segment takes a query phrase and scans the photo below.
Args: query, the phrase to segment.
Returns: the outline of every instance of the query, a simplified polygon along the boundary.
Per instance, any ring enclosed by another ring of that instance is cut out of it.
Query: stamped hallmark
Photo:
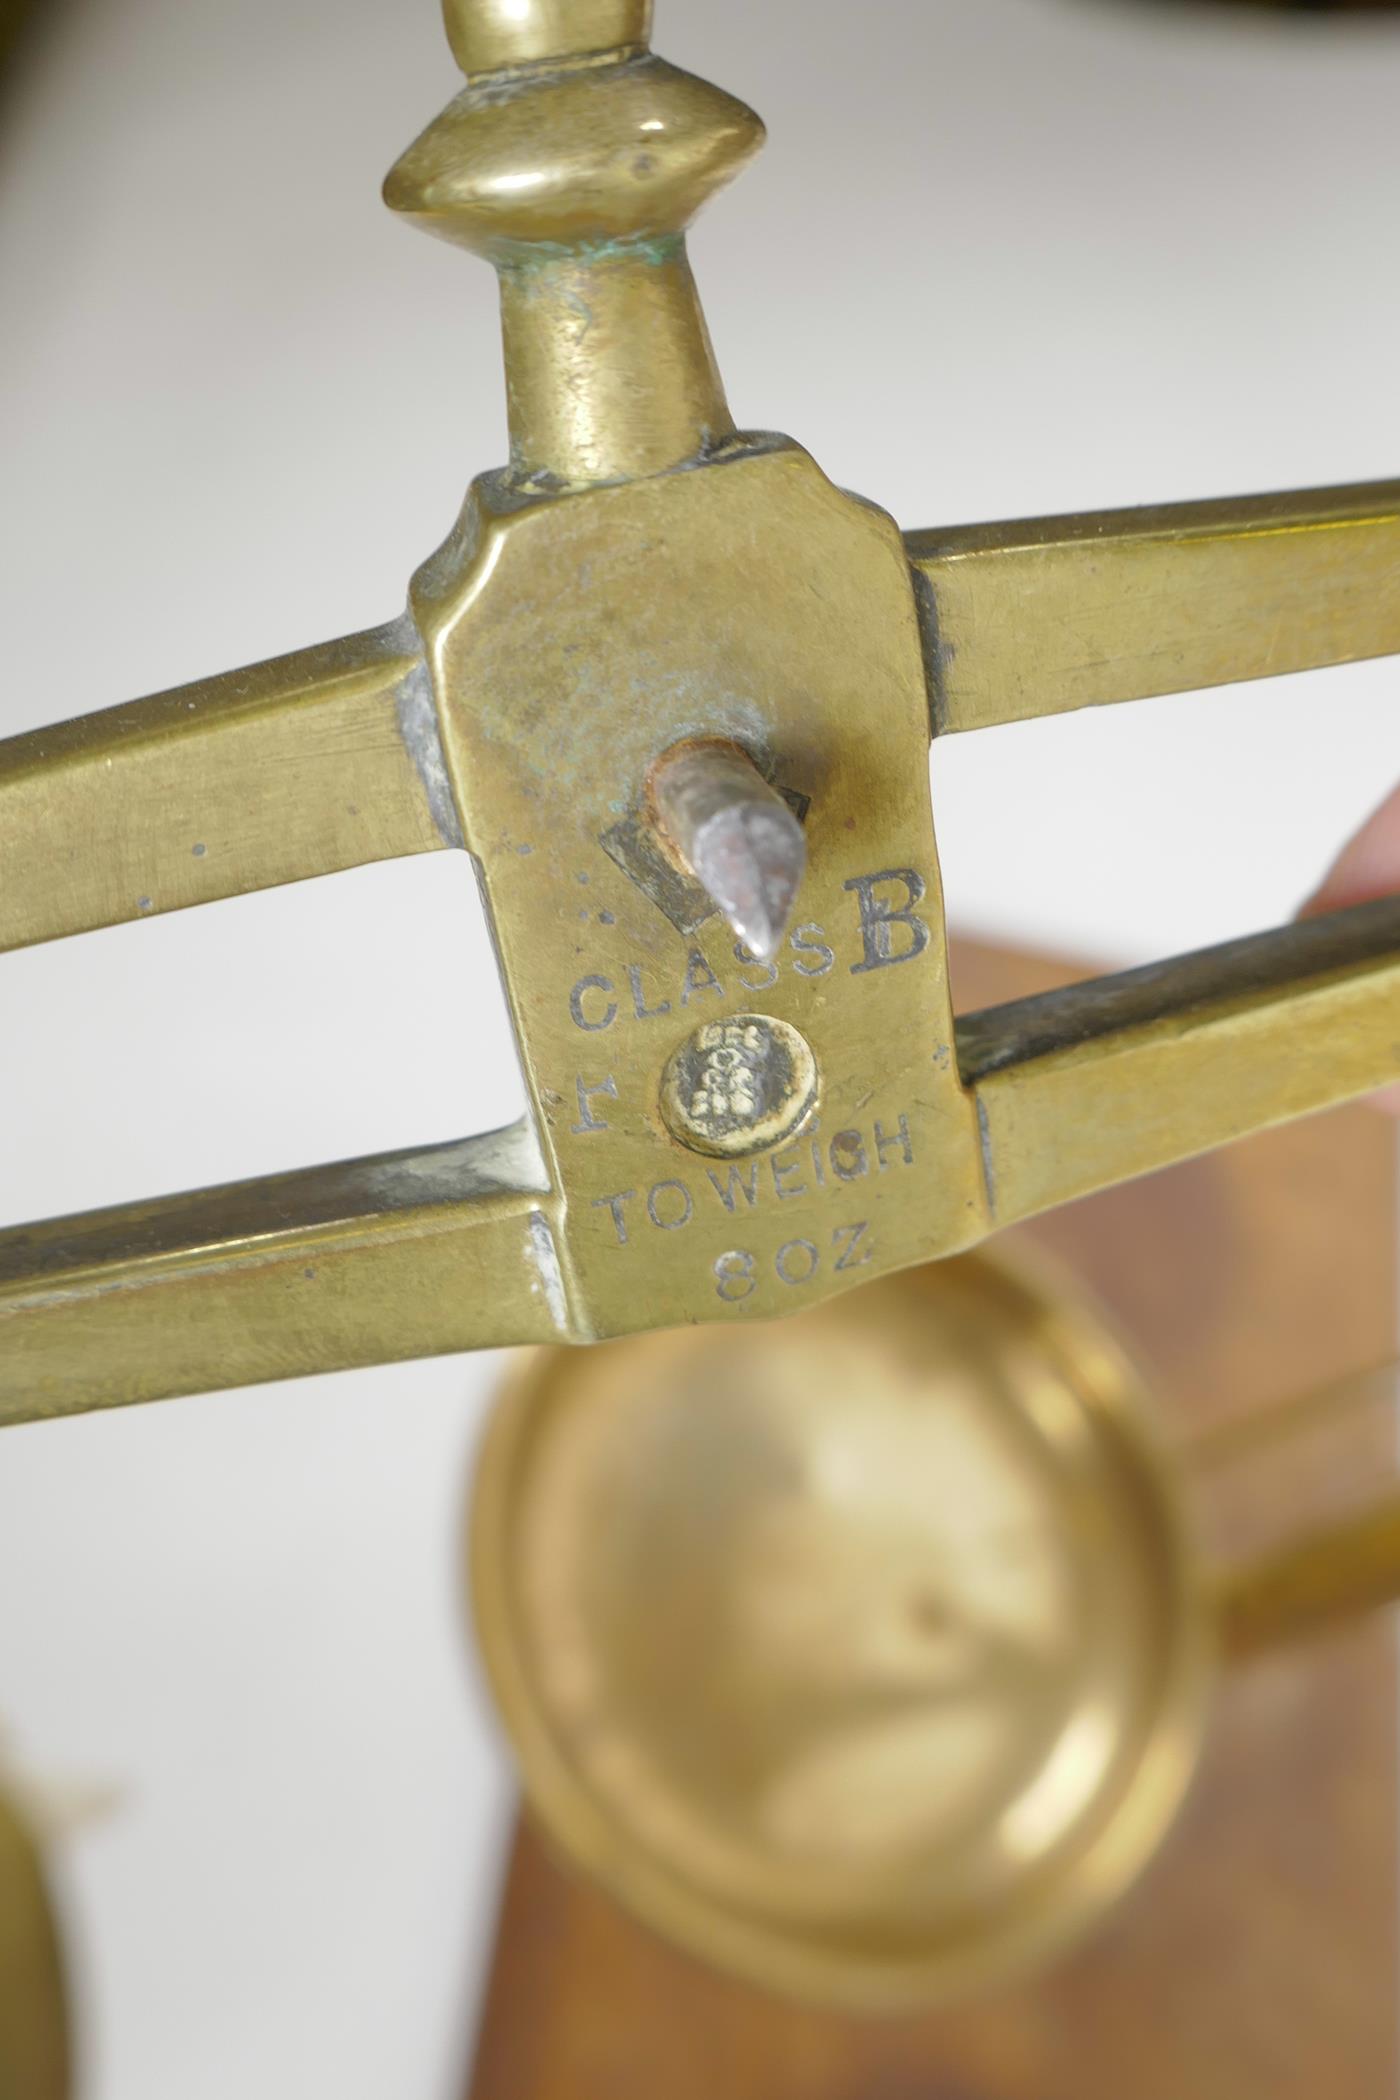
[[[670,1133],[691,1150],[718,1157],[740,1157],[778,1145],[800,1127],[816,1105],[819,1079],[814,1054],[803,1036],[787,1023],[767,1016],[743,1014],[703,1024],[683,1043],[667,1065],[661,1088],[661,1111]]]

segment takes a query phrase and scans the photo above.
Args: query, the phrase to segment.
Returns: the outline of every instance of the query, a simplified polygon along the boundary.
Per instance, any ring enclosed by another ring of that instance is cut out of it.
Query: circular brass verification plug
[[[671,1057],[663,1076],[660,1106],[671,1135],[692,1150],[717,1157],[740,1157],[776,1146],[795,1133],[816,1106],[820,1082],[814,1053],[799,1031],[781,1020],[745,1013],[699,1027]]]

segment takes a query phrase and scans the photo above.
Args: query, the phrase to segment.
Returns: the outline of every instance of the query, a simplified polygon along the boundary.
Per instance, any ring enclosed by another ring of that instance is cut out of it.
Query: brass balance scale
[[[12,948],[399,855],[465,848],[480,868],[530,1094],[530,1115],[510,1131],[0,1233],[0,1420],[14,1423],[417,1355],[535,1344],[503,1394],[477,1478],[469,1539],[479,1640],[535,1813],[557,1847],[664,1935],[764,1988],[866,2013],[939,2003],[1052,1956],[1098,1921],[1155,1853],[1184,1799],[1220,1666],[1400,1590],[1400,1507],[1381,1497],[1248,1563],[1210,1568],[1141,1370],[1065,1275],[975,1248],[1007,1225],[1373,1089],[1400,1076],[1400,898],[1367,904],[1166,964],[954,1015],[928,781],[930,736],[1400,651],[1400,483],[904,535],[875,507],[834,488],[795,443],[733,425],[685,255],[685,226],[763,140],[749,109],[651,55],[649,0],[446,0],[448,36],[468,84],[388,176],[390,207],[494,263],[500,276],[511,429],[510,465],[475,482],[453,536],[414,576],[404,619],[381,629],[0,744],[0,948]],[[59,2002],[32,1853],[4,1822],[0,1940],[16,2100],[64,2090]]]

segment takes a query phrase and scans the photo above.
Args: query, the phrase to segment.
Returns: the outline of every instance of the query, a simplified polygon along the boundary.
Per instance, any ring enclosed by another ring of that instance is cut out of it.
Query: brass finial
[[[449,37],[469,85],[398,161],[385,184],[386,201],[429,231],[489,258],[500,274],[514,475],[522,482],[554,487],[635,478],[702,456],[734,431],[685,252],[684,229],[711,194],[735,175],[763,141],[762,123],[744,104],[652,56],[647,48],[650,0],[445,0]]]

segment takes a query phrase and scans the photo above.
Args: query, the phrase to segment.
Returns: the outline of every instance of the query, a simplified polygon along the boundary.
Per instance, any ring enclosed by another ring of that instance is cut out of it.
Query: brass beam
[[[1287,1120],[1374,1090],[1400,1074],[1400,901],[1397,896],[963,1018],[956,1029],[959,1067],[977,1102],[989,1204],[998,1227]]]
[[[0,1425],[330,1370],[498,1345],[571,1338],[553,1218],[533,1134],[522,1125],[490,1136],[16,1228],[0,1233]]]
[[[1103,704],[1208,687],[1400,652],[1400,480],[1362,485],[909,533],[905,537],[922,601],[936,734],[989,727]]]
[[[0,742],[0,951],[457,842],[430,690],[407,622],[300,652]]]

